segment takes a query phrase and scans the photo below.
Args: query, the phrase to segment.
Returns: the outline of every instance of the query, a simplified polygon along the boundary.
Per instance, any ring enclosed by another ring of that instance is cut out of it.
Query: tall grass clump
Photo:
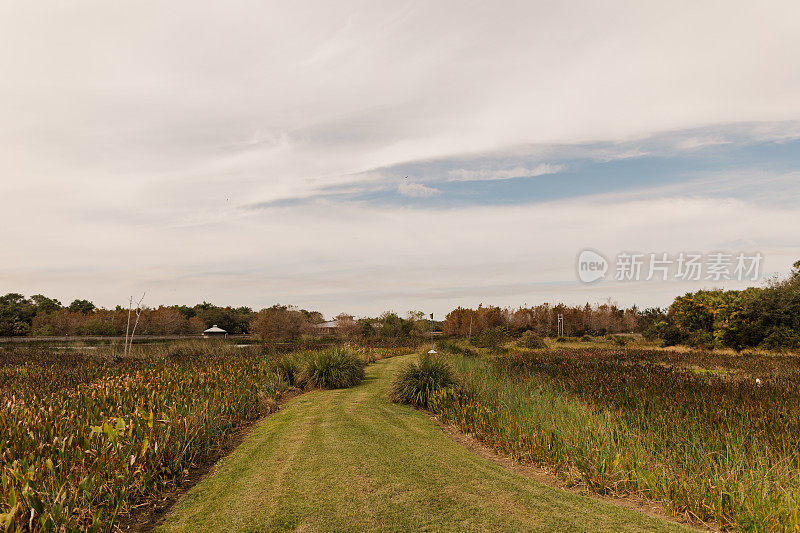
[[[303,384],[308,388],[333,389],[350,387],[358,384],[363,380],[365,373],[364,368],[366,363],[355,353],[347,348],[337,347],[308,354],[302,378]]]
[[[525,331],[517,342],[517,346],[528,349],[539,349],[546,348],[547,346],[544,340],[533,332],[529,330]]]
[[[750,531],[793,531],[800,528],[800,393],[800,365],[794,356],[725,355],[712,352],[677,352],[635,349],[563,349],[520,353],[494,359],[452,358],[462,385],[434,395],[429,406],[442,419],[521,460],[549,465],[566,477],[599,493],[635,494],[660,502],[668,512],[702,521],[714,521],[723,528]]]
[[[436,358],[422,355],[418,364],[409,363],[400,370],[392,383],[390,391],[390,398],[393,402],[409,404],[414,406],[428,408],[431,397],[456,384],[455,374],[451,366],[441,358]]]

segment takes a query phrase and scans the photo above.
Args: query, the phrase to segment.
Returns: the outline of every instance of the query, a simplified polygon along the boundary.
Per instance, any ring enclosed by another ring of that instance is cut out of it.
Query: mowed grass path
[[[280,411],[259,423],[235,452],[220,462],[205,479],[189,491],[160,529],[167,531],[465,531],[683,531],[681,526],[532,481],[478,456],[451,440],[428,416],[408,407],[391,404],[387,399],[387,389],[398,366],[417,356],[403,356],[378,362],[368,368],[365,382],[352,389],[310,392],[287,403]]]

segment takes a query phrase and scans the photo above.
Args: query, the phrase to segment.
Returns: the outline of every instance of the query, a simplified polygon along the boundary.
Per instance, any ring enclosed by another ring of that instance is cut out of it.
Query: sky
[[[548,302],[665,306],[677,295],[704,288],[756,286],[800,260],[800,3],[794,1],[414,2],[96,1],[0,0],[0,288],[0,292],[43,293],[66,302],[82,297],[109,308],[146,292],[145,305],[212,303],[260,308],[278,303],[359,316],[416,309],[441,317],[456,306],[496,305],[513,307]],[[615,279],[615,258],[624,253],[676,257],[681,253],[763,256],[757,280]],[[590,284],[579,281],[576,257],[587,248],[602,254],[611,264],[607,278]]]

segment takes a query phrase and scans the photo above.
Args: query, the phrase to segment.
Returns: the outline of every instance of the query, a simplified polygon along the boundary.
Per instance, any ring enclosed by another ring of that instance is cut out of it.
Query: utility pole
[[[557,336],[560,337],[564,335],[564,321],[563,314],[558,314],[557,325]]]
[[[427,353],[430,355],[436,355],[437,353],[434,348],[434,320],[433,322],[434,314],[432,313],[430,314],[431,334],[431,350]]]

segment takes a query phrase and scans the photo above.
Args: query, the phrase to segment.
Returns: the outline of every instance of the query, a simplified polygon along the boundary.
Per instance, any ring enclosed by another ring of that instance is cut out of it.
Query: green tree
[[[184,305],[177,305],[173,307],[179,311],[185,318],[190,319],[197,316],[197,312],[196,307],[191,307]]]
[[[389,339],[400,339],[409,337],[413,327],[413,323],[400,317],[395,313],[391,312],[387,312],[380,316],[379,321],[381,325],[380,332],[381,337]]]
[[[30,299],[31,301],[36,308],[37,313],[51,314],[60,310],[63,306],[59,300],[50,298],[40,294],[35,294]]]
[[[372,323],[372,320],[367,318],[362,318],[357,321],[359,334],[362,338],[368,339],[372,338],[375,334],[375,330]]]
[[[22,294],[16,293],[10,293],[0,297],[0,336],[23,336],[29,333],[33,318],[36,314],[36,307],[33,302],[25,298]]]
[[[207,328],[216,325],[225,330],[229,333],[236,334],[246,333],[250,332],[250,323],[256,315],[250,307],[241,307],[237,308],[229,307],[219,307],[205,302],[194,307],[197,317],[203,320]]]
[[[92,313],[96,308],[94,304],[90,301],[83,299],[76,299],[66,308],[71,312],[86,314]]]

